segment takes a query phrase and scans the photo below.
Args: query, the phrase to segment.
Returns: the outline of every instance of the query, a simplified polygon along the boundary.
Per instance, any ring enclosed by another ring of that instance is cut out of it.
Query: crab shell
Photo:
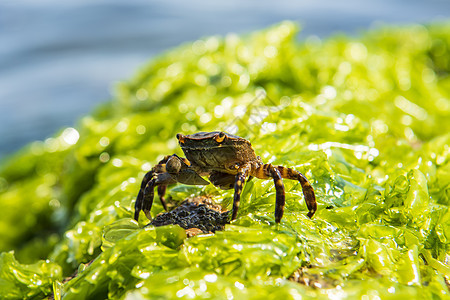
[[[223,132],[215,131],[213,132],[200,132],[190,135],[177,134],[177,138],[182,149],[186,157],[190,162],[193,167],[199,167],[204,173],[213,170],[232,174],[236,174],[239,166],[252,161],[259,161],[260,159],[255,153],[249,141],[243,138]]]

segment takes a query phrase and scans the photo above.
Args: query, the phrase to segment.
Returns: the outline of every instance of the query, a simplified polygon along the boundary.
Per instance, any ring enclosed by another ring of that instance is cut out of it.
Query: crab
[[[254,177],[261,179],[273,179],[276,192],[275,222],[280,223],[284,212],[285,202],[285,190],[282,178],[296,180],[300,182],[308,211],[307,216],[311,219],[317,209],[317,205],[313,188],[304,175],[291,168],[263,163],[260,157],[256,155],[249,141],[240,137],[220,131],[200,132],[190,135],[177,134],[176,136],[186,158],[180,157],[175,154],[166,156],[144,176],[135,204],[134,220],[138,221],[141,209],[148,219],[152,219],[150,213],[154,197],[154,191],[157,187],[157,192],[162,205],[167,212],[167,207],[164,196],[168,185],[178,183],[190,185],[207,185],[211,182],[214,185],[223,189],[229,189],[234,188],[234,196],[231,220],[235,220],[238,212],[243,185],[246,180],[250,180]],[[209,176],[209,183],[201,176]]]

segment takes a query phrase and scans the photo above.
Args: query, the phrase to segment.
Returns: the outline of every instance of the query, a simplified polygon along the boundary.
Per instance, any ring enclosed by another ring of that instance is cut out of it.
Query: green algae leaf
[[[214,271],[219,274],[238,276],[243,279],[256,278],[264,278],[268,276],[288,276],[297,268],[301,265],[301,245],[296,236],[288,232],[277,232],[267,228],[250,228],[231,225],[226,227],[226,230],[222,232],[217,232],[213,235],[203,235],[197,236],[186,241],[182,250],[181,255],[187,264],[199,267],[207,270]]]
[[[139,227],[136,221],[131,219],[121,219],[109,225],[104,227],[103,231],[102,240],[102,249],[104,252],[107,248],[111,247],[118,241],[139,229]]]
[[[181,269],[164,272],[152,275],[143,281],[140,288],[127,292],[123,299],[139,299],[143,298],[162,299],[172,299],[176,298],[185,299],[263,299],[261,298],[270,299],[298,299],[303,297],[312,298],[318,294],[314,292],[308,293],[301,286],[279,278],[277,279],[245,281],[238,277],[221,275],[214,272],[206,272],[202,270],[194,268]]]
[[[28,265],[20,264],[15,258],[13,252],[5,252],[0,254],[0,299],[40,299],[45,296],[50,294],[54,282],[62,278],[61,266],[47,261],[39,261],[33,264]]]
[[[398,278],[399,283],[410,285],[418,285],[421,283],[420,264],[419,265],[418,249],[416,245],[402,255],[399,259],[396,266],[396,271]]]
[[[435,229],[438,237],[441,242],[446,244],[450,242],[450,211],[446,211],[448,212],[444,215],[443,215]]]
[[[119,221],[115,224],[110,226],[110,229],[105,233],[111,232],[109,247],[104,250],[98,257],[80,271],[76,277],[61,287],[61,291],[62,299],[79,299],[103,297],[117,297],[138,283],[140,277],[146,277],[149,272],[154,272],[178,266],[178,253],[177,249],[183,241],[186,236],[184,230],[177,226],[167,226],[159,228],[149,227],[133,231],[128,224],[131,233],[116,235],[112,233],[120,228],[124,228],[124,223]]]

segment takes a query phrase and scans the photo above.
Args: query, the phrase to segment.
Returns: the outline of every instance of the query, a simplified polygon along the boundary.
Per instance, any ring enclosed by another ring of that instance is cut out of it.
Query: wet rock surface
[[[203,196],[198,196],[184,201],[177,207],[171,211],[162,213],[156,216],[147,226],[151,225],[154,226],[161,226],[173,224],[178,225],[186,230],[188,237],[201,233],[209,233],[224,229],[225,224],[229,224],[229,211],[224,211],[220,205],[214,204],[210,197]]]

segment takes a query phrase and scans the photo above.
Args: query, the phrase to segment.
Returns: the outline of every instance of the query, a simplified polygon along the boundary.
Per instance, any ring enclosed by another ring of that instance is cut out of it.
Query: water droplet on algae
[[[201,115],[200,118],[200,122],[203,124],[205,124],[211,121],[212,119],[212,115],[209,113],[205,113]]]
[[[184,103],[180,103],[178,107],[179,112],[183,114],[187,112],[188,112],[189,108],[189,106],[188,105]]]
[[[322,89],[322,93],[325,98],[329,100],[336,98],[337,93],[335,88],[332,86],[326,86]]]
[[[202,106],[198,106],[197,108],[196,106],[195,113],[199,116],[200,116],[205,113],[205,108]]]
[[[62,134],[62,137],[65,143],[72,145],[76,144],[80,136],[77,130],[71,127],[69,127],[64,130]]]
[[[194,80],[197,85],[202,86],[206,86],[208,83],[208,78],[204,75],[200,74],[196,76],[195,76]]]
[[[60,150],[60,144],[58,140],[54,138],[47,138],[45,141],[47,151],[50,152],[55,152]]]
[[[99,145],[102,147],[107,147],[109,145],[110,141],[108,137],[105,136],[103,137],[99,140]]]
[[[205,53],[206,51],[206,43],[202,40],[198,40],[194,42],[192,46],[192,51],[196,54],[200,55]]]
[[[218,118],[222,117],[225,111],[223,107],[224,106],[218,105],[216,107],[215,105],[214,111],[214,115],[217,119]]]
[[[217,279],[217,275],[215,274],[208,274],[204,276],[204,280],[211,283],[215,282]]]
[[[56,199],[53,199],[49,201],[49,205],[54,208],[59,208],[60,206],[60,201]]]
[[[150,171],[152,167],[150,163],[146,162],[148,163],[144,163],[141,167],[142,170],[146,172]]]
[[[345,51],[346,56],[356,61],[360,61],[364,60],[367,56],[367,49],[364,44],[360,43],[349,43],[349,45]]]
[[[141,88],[137,90],[136,94],[136,98],[141,101],[144,101],[148,99],[148,91],[142,88]]]
[[[276,123],[272,123],[264,122],[261,126],[262,131],[273,132],[275,132],[277,127],[277,124]]]
[[[146,127],[143,125],[138,125],[136,128],[136,132],[141,135],[145,133],[146,131]]]
[[[117,131],[122,132],[126,131],[128,127],[129,123],[130,122],[126,119],[121,121],[116,125],[116,127]]]
[[[99,159],[102,163],[105,163],[109,161],[110,157],[109,153],[105,152],[104,152],[100,154]]]
[[[235,287],[241,290],[243,290],[245,288],[244,284],[241,283],[237,281],[235,283]]]
[[[242,74],[239,78],[238,84],[238,88],[242,89],[243,90],[247,87],[250,82],[250,76],[247,74]]]
[[[177,291],[176,294],[179,298],[183,297],[187,295],[189,299],[190,298],[194,298],[195,297],[195,293],[193,289],[191,287],[187,286],[181,290]]]
[[[115,158],[115,159],[112,160],[112,162],[113,166],[118,167],[122,167],[123,165],[123,161],[120,159]]]
[[[275,58],[273,57],[277,56],[278,52],[277,48],[273,46],[268,46],[264,48],[264,55],[268,58]]]
[[[222,78],[221,83],[223,87],[227,87],[231,86],[232,82],[232,80],[229,76],[225,76],[223,77]]]

